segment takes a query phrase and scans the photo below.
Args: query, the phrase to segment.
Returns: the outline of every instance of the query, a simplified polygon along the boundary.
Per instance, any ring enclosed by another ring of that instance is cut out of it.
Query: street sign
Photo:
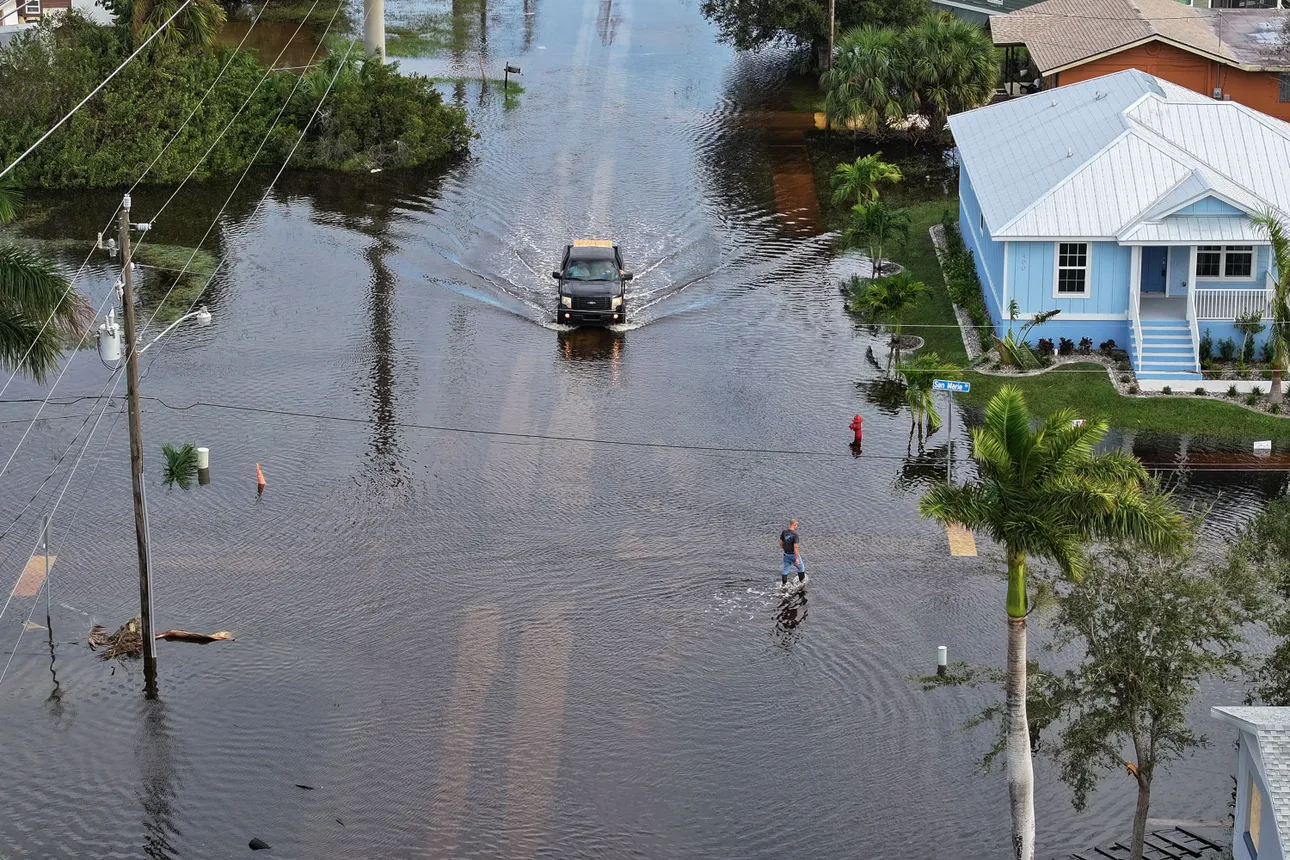
[[[970,383],[966,382],[937,379],[933,379],[933,389],[940,391],[947,391],[959,393],[966,393],[970,391]]]

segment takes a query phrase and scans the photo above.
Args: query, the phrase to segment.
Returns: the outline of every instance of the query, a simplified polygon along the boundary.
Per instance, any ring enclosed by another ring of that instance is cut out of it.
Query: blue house
[[[1283,860],[1290,849],[1290,707],[1213,707],[1210,716],[1239,730],[1235,813],[1233,823],[1233,856],[1235,860]]]
[[[1096,346],[1109,339],[1127,350],[1144,388],[1199,381],[1198,342],[1208,329],[1215,344],[1228,337],[1241,342],[1234,320],[1258,311],[1268,318],[1273,275],[1268,235],[1251,218],[1269,212],[1284,218],[1290,210],[1290,125],[1231,101],[1218,101],[1133,69],[957,114],[949,120],[960,155],[960,226],[964,241],[973,252],[987,303],[1000,335],[1008,330],[1010,302],[1016,301],[1021,320],[1056,307],[1062,313],[1033,331],[1036,337],[1091,339]]]

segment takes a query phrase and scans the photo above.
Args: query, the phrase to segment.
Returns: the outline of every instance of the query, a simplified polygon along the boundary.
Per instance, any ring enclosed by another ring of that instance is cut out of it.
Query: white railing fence
[[[1198,351],[1199,339],[1198,312],[1196,295],[1197,291],[1193,289],[1188,289],[1187,294],[1186,316],[1189,325],[1192,349],[1193,354],[1196,358],[1193,370],[1200,371]]]
[[[1135,367],[1140,366],[1142,350],[1142,332],[1140,320],[1140,291],[1137,284],[1133,284],[1130,289],[1130,319],[1133,337],[1132,347],[1133,351],[1132,359]]]
[[[1191,291],[1195,304],[1195,319],[1232,321],[1239,317],[1259,311],[1265,320],[1270,317],[1271,304],[1269,291],[1265,288],[1245,289],[1196,289]]]

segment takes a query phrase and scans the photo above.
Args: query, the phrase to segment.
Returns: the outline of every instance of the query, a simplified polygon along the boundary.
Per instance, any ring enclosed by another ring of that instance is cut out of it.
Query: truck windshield
[[[567,279],[587,281],[609,281],[618,279],[618,270],[612,260],[575,260],[570,265],[565,275]]]

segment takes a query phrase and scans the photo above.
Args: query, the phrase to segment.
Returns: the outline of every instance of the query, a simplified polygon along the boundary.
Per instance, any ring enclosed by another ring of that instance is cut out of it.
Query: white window
[[[25,7],[25,15],[30,16],[39,16],[41,13],[41,5],[40,0],[26,0]]]
[[[1056,282],[1055,293],[1057,297],[1079,298],[1088,296],[1088,268],[1089,248],[1087,243],[1057,243]]]
[[[1200,278],[1241,279],[1251,279],[1253,271],[1253,246],[1198,246],[1197,251],[1196,276]]]

